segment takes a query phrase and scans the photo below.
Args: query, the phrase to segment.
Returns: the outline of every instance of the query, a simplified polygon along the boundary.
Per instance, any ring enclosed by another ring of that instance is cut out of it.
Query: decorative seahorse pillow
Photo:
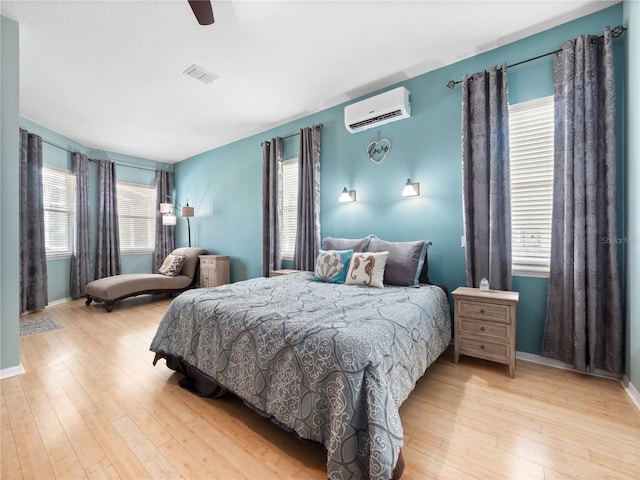
[[[384,250],[383,252],[369,252],[359,253],[357,252],[352,255],[345,283],[348,284],[362,285],[380,288],[383,288],[383,282],[385,267],[389,252]]]
[[[330,283],[344,283],[353,250],[320,250],[319,254],[316,260],[313,279],[319,281]]]

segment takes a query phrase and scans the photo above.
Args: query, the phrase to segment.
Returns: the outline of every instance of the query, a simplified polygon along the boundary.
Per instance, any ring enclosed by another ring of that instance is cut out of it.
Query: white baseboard
[[[584,374],[604,378],[619,380],[621,379],[621,375],[613,374],[604,370],[597,369],[595,372],[579,372],[571,365],[560,361],[538,355],[522,352],[516,352],[516,358],[519,359],[556,368],[573,371]]]
[[[624,388],[627,393],[637,408],[640,411],[640,394],[636,387],[632,384],[629,378],[625,374],[620,381]]]
[[[518,351],[516,354],[516,358],[522,360],[553,367],[585,374],[619,381],[636,407],[640,410],[640,393],[625,375],[618,375],[602,370],[597,370],[594,372],[579,372],[573,368],[573,366],[560,361],[533,354]]]
[[[3,369],[0,370],[0,380],[2,380],[15,376],[20,375],[25,373],[24,367],[20,364],[16,366]]]
[[[66,298],[59,299],[51,302],[49,302],[47,306],[53,306],[71,301],[74,300],[70,297],[66,297]]]
[[[49,302],[45,307],[45,309],[39,310],[33,310],[35,311],[29,310],[27,311],[22,313],[21,315],[25,315],[33,313],[41,312],[45,311],[46,307],[54,306],[60,304],[65,303],[71,301],[73,301],[73,298],[69,297],[65,297],[67,298],[64,298]]]

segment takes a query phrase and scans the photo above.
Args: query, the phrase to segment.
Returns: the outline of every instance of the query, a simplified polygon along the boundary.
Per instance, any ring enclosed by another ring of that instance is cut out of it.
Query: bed
[[[440,287],[433,285],[376,288],[314,281],[312,271],[271,278],[257,278],[214,288],[187,291],[172,301],[159,326],[150,348],[156,355],[153,363],[164,357],[168,367],[186,375],[180,384],[200,395],[219,396],[228,391],[243,399],[246,404],[302,438],[321,443],[327,451],[327,476],[331,479],[398,479],[404,467],[401,452],[403,431],[398,409],[429,365],[448,347],[451,336],[451,320],[447,295]]]

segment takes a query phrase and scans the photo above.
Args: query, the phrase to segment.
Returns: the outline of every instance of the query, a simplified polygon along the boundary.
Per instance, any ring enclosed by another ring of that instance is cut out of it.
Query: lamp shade
[[[173,204],[169,203],[160,203],[160,211],[162,214],[173,213]]]
[[[176,217],[173,213],[169,213],[167,214],[163,214],[162,217],[162,224],[165,225],[176,225]]]
[[[183,206],[181,209],[181,216],[184,217],[194,217],[194,207],[189,206],[187,205],[188,206]]]

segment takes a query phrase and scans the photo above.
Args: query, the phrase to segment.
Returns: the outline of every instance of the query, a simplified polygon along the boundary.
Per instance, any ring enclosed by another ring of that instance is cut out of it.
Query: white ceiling
[[[595,1],[590,0],[416,1],[213,1],[215,25],[198,26],[186,0],[152,1],[1,1],[1,14],[20,23],[20,115],[89,147],[170,163],[175,162],[324,109],[612,5],[619,0]],[[182,73],[194,63],[219,76],[212,84],[203,84]]]

